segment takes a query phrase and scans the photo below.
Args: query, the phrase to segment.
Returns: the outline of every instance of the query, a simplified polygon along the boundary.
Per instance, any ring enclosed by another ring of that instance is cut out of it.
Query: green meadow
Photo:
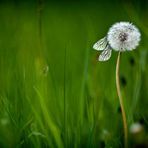
[[[142,35],[140,44],[136,50],[122,53],[120,67],[120,78],[121,92],[123,97],[129,131],[128,136],[128,140],[129,148],[148,148],[148,48],[148,0],[115,0],[70,1],[44,1],[26,0],[27,1],[12,0],[0,1],[0,147],[3,148],[97,148],[123,148],[124,139],[123,130],[122,116],[116,89],[115,75],[117,52],[113,51],[111,59],[105,62],[99,62],[98,57],[100,53],[92,48],[93,44],[100,39],[105,36],[110,26],[116,22],[125,21],[133,22],[139,29]],[[135,133],[130,132],[130,128],[134,123],[139,123],[143,129]]]

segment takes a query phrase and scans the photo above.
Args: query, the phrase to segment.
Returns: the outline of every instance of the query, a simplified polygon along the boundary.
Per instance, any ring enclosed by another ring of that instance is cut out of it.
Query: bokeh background
[[[120,76],[121,88],[127,117],[129,132],[129,147],[133,147],[147,148],[148,146],[148,52],[148,0],[97,0],[63,1],[58,0],[54,1],[42,0],[1,0],[0,3],[0,147],[5,148],[27,147],[36,148],[46,147],[55,148],[123,148],[123,127],[120,107],[117,95],[115,81],[115,69],[117,56],[117,52],[112,52],[112,56],[110,60],[106,62],[98,62],[97,58],[100,53],[92,49],[93,44],[98,40],[106,35],[109,28],[114,22],[125,21],[133,22],[139,29],[142,35],[140,46],[136,50],[122,53],[120,68]],[[138,131],[131,131],[130,127],[137,122],[140,127],[135,129]]]

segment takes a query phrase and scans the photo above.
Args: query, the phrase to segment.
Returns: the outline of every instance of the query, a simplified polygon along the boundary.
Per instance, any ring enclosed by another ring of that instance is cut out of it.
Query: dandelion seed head
[[[133,123],[130,127],[130,133],[135,134],[141,132],[143,129],[143,127],[140,123],[136,122],[137,123]]]
[[[132,24],[128,22],[118,22],[120,23],[116,23],[112,26],[111,27],[108,32],[107,36],[107,40],[112,49],[116,50],[117,51],[123,51],[130,50],[128,51],[135,49],[139,44],[141,37],[141,35],[137,27]]]

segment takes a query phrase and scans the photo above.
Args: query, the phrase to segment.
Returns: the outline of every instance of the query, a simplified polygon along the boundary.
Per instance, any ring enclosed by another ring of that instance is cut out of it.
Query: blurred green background
[[[123,148],[123,128],[120,108],[116,91],[115,78],[115,69],[117,52],[113,52],[110,60],[102,63],[97,60],[99,53],[92,49],[93,44],[98,40],[106,35],[109,28],[113,23],[121,21],[127,21],[132,22],[141,30],[142,37],[140,45],[135,51],[129,52],[124,52],[121,59],[120,80],[122,93],[126,111],[129,130],[131,125],[138,122],[143,128],[137,133],[129,133],[129,147],[148,147],[148,69],[148,0],[107,0],[73,1],[23,0],[1,0],[0,5],[0,148],[15,148],[24,147],[39,148],[43,147],[58,148]]]

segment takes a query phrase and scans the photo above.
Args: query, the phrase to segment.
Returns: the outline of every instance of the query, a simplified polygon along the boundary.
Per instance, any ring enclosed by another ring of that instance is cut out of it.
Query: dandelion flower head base
[[[119,38],[120,42],[125,42],[126,41],[128,36],[127,33],[123,33],[123,32],[119,34]]]

